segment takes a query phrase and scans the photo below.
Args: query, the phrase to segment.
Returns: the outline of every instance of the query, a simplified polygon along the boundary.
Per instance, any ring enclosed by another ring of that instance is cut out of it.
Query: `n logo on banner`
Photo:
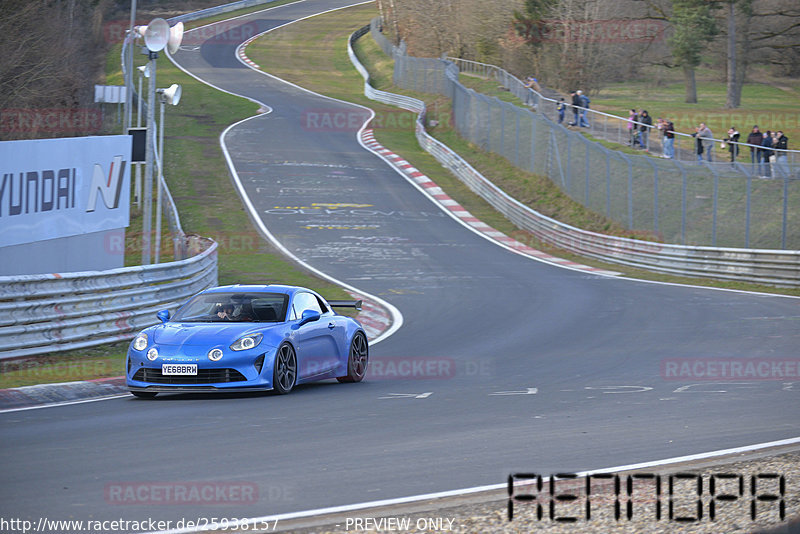
[[[124,169],[126,162],[122,160],[122,156],[117,155],[113,158],[107,178],[101,165],[96,163],[94,167],[88,203],[86,211],[91,212],[95,211],[97,202],[98,191],[100,191],[105,206],[109,209],[115,209],[119,206],[119,202],[123,183]]]

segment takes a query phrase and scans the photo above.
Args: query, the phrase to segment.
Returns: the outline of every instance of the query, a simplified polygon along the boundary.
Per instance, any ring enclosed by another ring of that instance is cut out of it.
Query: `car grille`
[[[181,376],[163,375],[161,369],[145,368],[141,368],[134,375],[133,380],[150,383],[165,384],[177,384],[181,385],[194,384],[222,383],[246,381],[246,379],[238,370],[229,368],[199,369],[197,376]]]

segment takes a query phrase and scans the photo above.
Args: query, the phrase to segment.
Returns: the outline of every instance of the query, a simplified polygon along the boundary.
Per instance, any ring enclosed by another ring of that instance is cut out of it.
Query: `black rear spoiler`
[[[333,307],[337,307],[354,308],[360,311],[362,308],[362,300],[353,301],[335,300],[331,300],[327,302]]]

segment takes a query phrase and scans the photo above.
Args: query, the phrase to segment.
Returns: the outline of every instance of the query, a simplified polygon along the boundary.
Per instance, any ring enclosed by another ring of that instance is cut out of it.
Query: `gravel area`
[[[543,479],[543,489],[516,487],[515,494],[527,493],[538,497],[540,501],[515,501],[513,511],[513,520],[509,521],[507,493],[496,493],[489,497],[491,501],[453,506],[449,503],[435,503],[386,510],[366,510],[332,517],[325,525],[279,523],[276,530],[307,534],[319,534],[355,532],[464,533],[641,533],[656,534],[677,532],[691,534],[745,533],[800,534],[800,452],[790,452],[777,455],[754,458],[744,461],[734,458],[705,465],[669,466],[663,469],[637,472],[662,476],[662,492],[660,498],[656,499],[655,480],[632,478],[632,520],[626,518],[626,483],[628,473],[620,473],[621,520],[614,519],[614,479],[592,482],[590,519],[586,520],[586,503],[585,480],[564,480],[555,484],[555,494],[570,494],[578,496],[573,502],[559,501],[554,517],[577,516],[577,522],[559,522],[549,518],[549,480]],[[784,477],[785,489],[783,500],[785,507],[785,519],[781,520],[778,500],[756,502],[756,521],[751,520],[751,481],[756,478],[757,493],[763,495],[780,493],[780,478],[757,478],[766,473]],[[743,496],[733,501],[716,501],[714,521],[710,519],[710,477],[714,474],[716,495],[730,494],[738,495],[740,475]],[[695,477],[673,478],[673,519],[669,519],[669,474],[693,474]],[[697,518],[699,498],[703,517],[693,521],[677,521],[678,517]],[[702,494],[698,496],[697,474],[702,478]],[[661,502],[661,519],[656,519],[656,502]],[[542,519],[537,516],[537,502],[542,502]],[[723,473],[735,476],[729,479],[719,478]]]

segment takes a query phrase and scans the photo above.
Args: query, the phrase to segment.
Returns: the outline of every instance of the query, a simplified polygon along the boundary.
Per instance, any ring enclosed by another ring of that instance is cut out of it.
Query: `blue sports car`
[[[127,352],[126,381],[129,389],[136,397],[153,398],[160,392],[219,392],[273,390],[280,394],[289,393],[297,384],[331,378],[344,382],[357,382],[363,380],[368,364],[368,342],[364,330],[355,319],[332,312],[332,306],[361,308],[361,301],[327,301],[313,291],[299,287],[276,285],[232,285],[208,289],[194,296],[171,317],[166,309],[156,314],[163,323],[145,329],[133,339]]]

